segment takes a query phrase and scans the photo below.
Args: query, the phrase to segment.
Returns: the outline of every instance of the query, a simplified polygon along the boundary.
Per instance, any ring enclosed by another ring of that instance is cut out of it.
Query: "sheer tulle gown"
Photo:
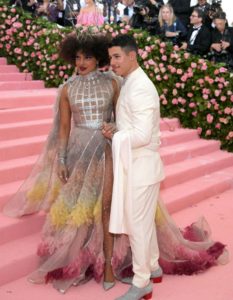
[[[65,291],[73,284],[82,283],[94,277],[97,281],[101,280],[104,268],[103,235],[103,220],[105,208],[108,212],[111,202],[111,184],[103,184],[111,181],[112,175],[110,142],[102,136],[101,127],[104,121],[109,122],[112,116],[113,106],[112,100],[113,96],[112,79],[110,75],[98,72],[94,72],[86,76],[77,76],[72,78],[67,82],[70,105],[72,113],[73,124],[68,145],[67,163],[70,175],[67,183],[63,186],[56,174],[57,148],[57,142],[59,122],[58,106],[60,90],[55,108],[55,115],[53,127],[43,151],[31,174],[16,194],[7,204],[4,209],[5,214],[12,217],[19,217],[37,212],[41,210],[48,212],[42,233],[42,238],[37,251],[39,258],[38,268],[28,277],[32,282],[41,283],[52,281],[55,288]],[[206,269],[218,263],[225,263],[227,259],[227,252],[222,244],[211,241],[208,223],[203,219],[181,231],[175,224],[160,199],[155,216],[160,254],[160,264],[164,272],[170,274],[192,274]],[[131,258],[131,253],[127,236],[123,235],[114,237],[114,247],[112,259],[112,264],[115,275],[119,279],[132,273]]]

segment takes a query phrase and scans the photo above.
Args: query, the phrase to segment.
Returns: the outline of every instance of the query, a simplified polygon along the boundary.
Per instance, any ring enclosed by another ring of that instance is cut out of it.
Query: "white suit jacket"
[[[113,144],[114,180],[110,222],[110,232],[117,233],[128,233],[127,226],[127,221],[124,216],[124,211],[130,209],[133,200],[131,196],[131,189],[140,186],[148,186],[159,182],[164,179],[164,173],[163,166],[158,149],[160,142],[160,132],[159,128],[160,116],[160,106],[159,97],[153,84],[142,69],[139,67],[125,78],[121,90],[117,104],[116,113],[116,120],[118,132],[114,135]]]

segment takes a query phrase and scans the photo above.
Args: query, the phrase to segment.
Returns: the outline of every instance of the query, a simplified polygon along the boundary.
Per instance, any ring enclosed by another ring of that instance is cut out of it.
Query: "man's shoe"
[[[158,283],[162,282],[163,271],[162,270],[160,266],[159,268],[151,273],[151,277],[150,278],[153,283]],[[132,284],[133,278],[134,277],[126,277],[121,279],[121,282],[127,284]]]
[[[139,300],[143,299],[148,300],[152,299],[152,295],[153,287],[152,283],[150,282],[147,286],[143,288],[139,288],[133,285],[130,288],[124,295],[120,297],[115,299],[116,300]]]
[[[162,282],[163,272],[163,271],[160,266],[159,268],[151,273],[151,277],[150,278],[153,283],[158,283]]]

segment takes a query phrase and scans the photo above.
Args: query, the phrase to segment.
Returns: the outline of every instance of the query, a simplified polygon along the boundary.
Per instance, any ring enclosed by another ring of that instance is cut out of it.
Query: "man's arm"
[[[129,102],[132,115],[132,127],[128,130],[130,137],[131,144],[132,148],[138,148],[149,144],[151,139],[154,121],[155,109],[160,109],[159,106],[156,108],[156,93],[150,88],[142,87],[144,88],[136,89],[129,94]]]

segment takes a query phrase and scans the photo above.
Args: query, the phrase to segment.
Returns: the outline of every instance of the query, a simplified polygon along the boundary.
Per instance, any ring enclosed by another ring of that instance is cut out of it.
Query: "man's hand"
[[[186,50],[188,46],[189,45],[185,42],[183,42],[180,48],[182,50]]]
[[[102,133],[106,138],[111,139],[112,139],[114,132],[115,134],[116,129],[116,125],[113,123],[108,123],[104,122],[103,125],[102,129]]]
[[[216,50],[214,51],[221,52],[222,51],[222,47],[220,43],[214,43],[211,45],[211,49]]]
[[[221,41],[222,48],[223,50],[227,49],[230,45],[230,43],[225,41]]]

